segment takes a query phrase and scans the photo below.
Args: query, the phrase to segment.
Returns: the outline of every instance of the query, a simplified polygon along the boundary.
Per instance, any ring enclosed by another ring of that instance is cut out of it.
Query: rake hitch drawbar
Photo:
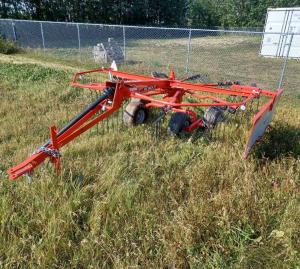
[[[243,86],[238,83],[201,83],[195,84],[186,81],[198,79],[198,75],[182,80],[177,80],[172,70],[169,76],[155,72],[150,76],[137,75],[118,71],[112,68],[98,68],[98,69],[77,73],[73,77],[71,85],[75,87],[84,88],[103,93],[93,102],[61,129],[57,130],[55,126],[50,126],[50,139],[28,158],[8,171],[10,179],[15,179],[25,174],[30,175],[36,167],[49,158],[56,168],[60,171],[60,148],[108,117],[120,109],[126,100],[131,100],[125,110],[123,120],[129,126],[144,123],[150,109],[157,108],[162,110],[158,121],[168,113],[172,113],[168,128],[169,133],[177,135],[183,131],[188,133],[200,129],[212,129],[223,120],[224,112],[235,113],[238,109],[245,110],[255,100],[260,100],[262,95],[266,101],[255,114],[243,157],[247,158],[255,143],[262,137],[274,114],[276,105],[283,91],[282,89],[275,91],[263,90],[255,86]],[[97,73],[105,73],[109,74],[109,79],[103,83],[97,82],[84,83],[80,81],[82,77],[99,74]],[[199,116],[196,110],[197,106],[206,109],[204,115]]]

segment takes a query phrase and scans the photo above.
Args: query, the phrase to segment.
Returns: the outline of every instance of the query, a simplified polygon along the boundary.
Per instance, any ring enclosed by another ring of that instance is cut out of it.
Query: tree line
[[[268,7],[291,7],[300,6],[300,0],[122,0],[28,0],[0,0],[0,17],[5,18],[24,19],[74,22],[107,23],[113,24],[146,25],[173,26],[211,27],[215,26],[232,27],[258,27],[263,26]]]

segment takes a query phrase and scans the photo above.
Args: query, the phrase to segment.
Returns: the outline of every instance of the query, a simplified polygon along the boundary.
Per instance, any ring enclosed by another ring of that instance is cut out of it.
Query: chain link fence
[[[99,48],[98,43],[108,47],[109,40],[113,39],[120,50],[122,55],[119,68],[124,71],[150,75],[154,71],[167,73],[173,68],[178,78],[185,78],[190,75],[201,74],[202,82],[239,81],[243,84],[255,83],[263,89],[275,90],[281,86],[287,90],[288,94],[295,94],[300,100],[300,92],[299,88],[300,80],[300,66],[299,61],[288,57],[292,41],[286,37],[283,52],[284,57],[263,57],[260,53],[263,40],[280,33],[266,33],[257,29],[253,31],[238,29],[206,29],[168,28],[91,24],[48,22],[0,19],[0,35],[15,42],[26,50],[27,57],[47,62],[55,61],[80,66],[83,70],[99,66],[109,66],[112,60],[105,57],[95,59],[95,47]],[[195,133],[190,139],[195,140],[200,136],[204,137],[205,141],[217,138],[224,141],[235,141],[231,146],[236,147],[235,142],[245,138],[246,132],[251,123],[250,119],[262,103],[259,99],[250,105],[246,114],[241,110],[231,118],[226,114],[225,124],[221,124],[213,131],[208,129],[203,133]],[[129,128],[129,138],[138,138],[132,141],[128,152],[128,144],[121,144],[117,147],[125,147],[119,152],[126,152],[127,156],[126,161],[130,162],[131,155],[139,152],[140,147],[152,148],[152,160],[159,156],[158,143],[165,143],[166,131],[168,122],[164,118],[157,120],[160,111],[156,111],[143,135],[135,128]],[[98,93],[94,91],[70,92],[65,88],[65,93],[53,95],[51,91],[45,91],[48,102],[58,108],[60,119],[57,126],[63,126],[87,104],[95,101],[95,94],[98,99]],[[100,146],[104,148],[109,139],[104,135],[109,133],[109,138],[119,139],[118,135],[126,128],[123,121],[123,110],[127,105],[127,101],[119,112],[99,123],[87,133],[88,137],[102,135]],[[244,117],[248,117],[247,126],[238,127]],[[46,123],[45,117],[40,115],[37,122],[41,125]],[[40,139],[46,140],[48,136],[47,130]],[[58,120],[52,115],[53,122]],[[107,78],[99,76],[103,81]],[[47,122],[50,120],[47,114]]]
[[[74,23],[48,22],[0,19],[0,31],[1,35],[16,42],[22,47],[33,51],[47,54],[47,56],[63,60],[79,61],[96,66],[109,64],[106,57],[98,58],[95,62],[95,46],[102,44],[106,47],[109,39],[113,39],[122,52],[123,62],[121,67],[129,71],[149,74],[154,71],[168,72],[172,67],[179,77],[200,73],[205,81],[238,80],[246,84],[254,82],[260,87],[274,90],[282,86],[298,92],[300,65],[297,59],[288,59],[288,54],[284,57],[264,57],[260,55],[262,39],[269,35],[282,35],[282,33],[266,33],[262,31],[257,31],[242,30],[170,28],[148,27],[113,25]],[[292,42],[287,42],[284,47],[289,51]]]

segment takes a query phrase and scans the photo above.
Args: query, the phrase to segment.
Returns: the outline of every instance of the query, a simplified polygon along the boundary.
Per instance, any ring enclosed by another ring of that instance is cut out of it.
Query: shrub
[[[2,37],[0,37],[0,53],[7,54],[12,54],[16,53],[20,50],[18,46],[12,41],[5,39]]]

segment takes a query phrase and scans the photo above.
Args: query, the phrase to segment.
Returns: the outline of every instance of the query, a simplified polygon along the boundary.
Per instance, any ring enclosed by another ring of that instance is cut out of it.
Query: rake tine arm
[[[117,85],[117,90],[115,91],[112,108],[111,107],[101,114],[89,122],[84,125],[85,126],[79,127],[82,125],[81,122],[78,122],[78,126],[76,125],[75,125],[71,127],[64,133],[60,136],[59,137],[58,142],[58,146],[61,147],[68,143],[72,140],[104,119],[108,117],[120,108],[123,102],[127,97],[127,95],[124,95],[121,91],[120,87],[118,86]],[[102,104],[100,104],[100,108],[93,112],[93,115],[97,113],[102,106]],[[86,122],[86,120],[82,118],[82,122]],[[105,101],[105,99],[101,101]]]
[[[23,162],[16,166],[8,170],[8,172],[12,177],[15,173],[17,176],[17,171],[23,168],[23,167],[27,167],[30,168],[33,163],[39,163],[43,162],[48,155],[42,154],[42,151],[38,150],[32,155]],[[70,133],[84,122],[87,120],[96,113],[99,109],[93,109],[87,113],[79,120],[77,122],[72,121],[69,122],[65,127],[61,129],[59,133],[57,134],[56,143],[58,143],[58,138],[62,139],[66,134]],[[39,148],[47,148],[51,149],[53,146],[50,139]],[[58,144],[56,148],[59,148]],[[73,125],[69,124],[73,122],[73,124],[71,124]],[[15,178],[10,177],[13,179]]]
[[[97,123],[110,115],[119,108],[123,100],[119,97],[118,102],[114,102],[112,107],[108,109],[103,113],[83,126],[82,125],[86,122],[100,110],[108,99],[112,92],[108,90],[107,92],[90,105],[77,116],[73,119],[63,128],[57,133],[56,142],[56,148],[52,144],[51,140],[48,140],[39,150],[29,157],[24,161],[18,165],[8,170],[8,174],[10,175],[10,179],[15,179],[24,174],[29,173],[35,168],[42,163],[48,158],[59,157],[54,155],[56,149],[57,150],[93,126]]]
[[[79,126],[84,122],[94,115],[99,109],[95,108],[86,113],[82,118],[81,118],[77,121],[73,120],[79,117],[78,116],[72,120],[57,133],[56,141],[57,145],[58,149],[59,148],[58,143],[58,138],[61,139],[69,133],[73,132]],[[28,166],[28,163],[39,162],[41,162],[45,159],[42,159],[43,155],[45,158],[50,155],[39,154],[43,152],[41,152],[37,151],[31,156],[23,162],[16,166],[8,170],[8,173],[11,174],[24,167],[24,166]],[[42,148],[52,148],[53,146],[50,139],[47,141],[40,147]]]
[[[203,96],[191,93],[192,96],[196,97],[196,98],[201,100],[202,99],[209,99],[215,101],[217,103],[228,106],[233,107],[237,107],[245,104],[249,102],[255,98],[255,96],[249,96],[244,100],[241,102],[229,102],[223,99],[213,96]],[[216,104],[212,104],[210,105],[214,105]]]
[[[63,139],[58,142],[59,147],[62,147],[84,132],[92,127],[104,119],[108,117],[116,111],[119,107],[118,108],[114,107],[112,107],[85,125],[79,129],[75,131],[68,136],[64,137]]]
[[[257,87],[249,86],[233,85],[229,88],[225,88],[217,87],[216,88],[214,84],[193,84],[185,82],[175,81],[170,83],[170,86],[176,88],[181,88],[185,90],[190,90],[202,92],[207,92],[223,94],[228,95],[243,96],[254,95],[258,96],[260,95],[264,95],[269,97],[273,97],[276,96],[276,92],[268,90],[263,90]]]
[[[238,102],[229,102],[218,98],[212,97],[207,96],[208,99],[211,99],[216,101],[216,103],[177,103],[160,100],[153,98],[150,97],[136,92],[133,96],[136,98],[144,99],[143,100],[152,102],[152,103],[157,105],[158,107],[169,106],[174,108],[179,107],[196,107],[203,106],[201,107],[219,106],[223,106],[238,107],[250,101],[255,97],[253,96],[248,96],[244,101]]]

